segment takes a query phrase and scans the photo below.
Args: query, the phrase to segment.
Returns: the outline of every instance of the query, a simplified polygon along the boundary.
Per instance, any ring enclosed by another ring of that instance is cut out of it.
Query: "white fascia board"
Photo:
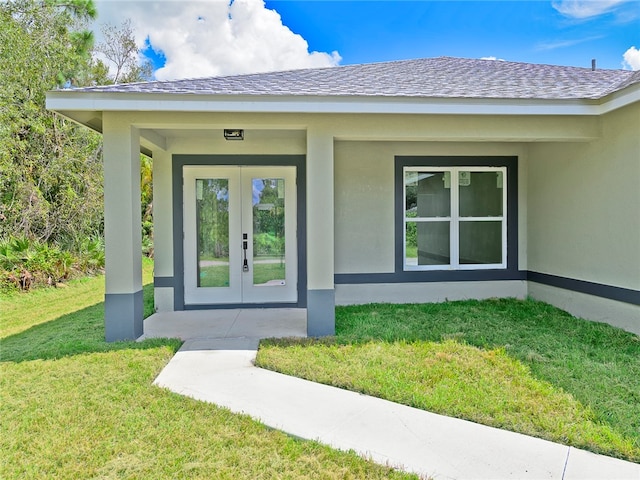
[[[598,101],[584,100],[523,100],[501,99],[469,99],[405,97],[292,96],[220,95],[132,93],[103,93],[55,91],[47,95],[47,108],[54,111],[92,111],[96,112],[115,111],[216,112],[287,113],[402,114],[449,114],[472,115],[600,115],[603,107]]]
[[[604,114],[620,108],[640,101],[640,83],[636,83],[604,98],[600,107],[600,113]]]

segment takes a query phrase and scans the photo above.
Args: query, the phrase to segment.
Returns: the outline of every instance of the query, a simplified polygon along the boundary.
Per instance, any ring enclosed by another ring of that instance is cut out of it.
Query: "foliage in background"
[[[284,237],[277,237],[270,233],[265,233],[267,232],[254,235],[254,255],[265,256],[272,256],[274,257],[283,256],[285,252],[285,241]]]
[[[23,238],[11,238],[5,241],[0,240],[0,290],[5,292],[13,290],[29,290],[34,287],[44,285],[53,286],[76,276],[101,272],[105,261],[103,240],[99,237],[91,238],[87,237],[78,245],[72,249]]]
[[[152,159],[144,155],[140,155],[141,171],[141,208],[142,230],[142,243],[143,253],[152,259],[154,252],[153,247],[153,190],[152,165]]]
[[[105,44],[94,49],[92,32],[86,29],[87,21],[97,16],[93,0],[16,0],[0,3],[0,241],[4,253],[0,274],[0,283],[4,286],[17,284],[24,288],[66,280],[78,269],[89,273],[103,266],[104,256],[93,249],[101,248],[104,229],[102,143],[100,135],[50,112],[45,107],[45,92],[57,88],[71,88],[126,80],[135,81],[149,78],[149,64],[138,66],[138,50],[129,24],[103,27],[109,47],[106,64],[93,56],[96,50],[106,50]],[[146,255],[153,255],[151,205],[152,193],[151,158],[141,157],[143,244]],[[115,76],[110,73],[108,63],[114,59],[119,62]]]
[[[229,254],[229,187],[227,179],[210,179],[206,180],[198,180],[196,184],[196,204],[198,220],[198,251],[203,258],[211,259],[228,258]]]
[[[84,238],[100,232],[102,228],[102,172],[100,138],[95,134],[47,111],[45,107],[45,92],[62,85],[81,84],[90,78],[89,66],[93,36],[82,27],[81,21],[96,15],[92,2],[79,0],[71,2],[16,0],[0,4],[0,120],[0,238],[23,237],[44,242],[56,241],[71,244],[79,243]]]

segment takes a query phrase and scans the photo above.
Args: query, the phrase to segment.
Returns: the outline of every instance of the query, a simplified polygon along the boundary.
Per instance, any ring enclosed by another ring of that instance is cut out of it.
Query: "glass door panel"
[[[197,253],[198,257],[197,272],[197,287],[228,287],[230,283],[229,258],[229,179],[196,179],[196,205]]]
[[[285,254],[286,250],[285,233],[285,178],[252,178],[253,227],[253,286],[286,286],[286,259]]]

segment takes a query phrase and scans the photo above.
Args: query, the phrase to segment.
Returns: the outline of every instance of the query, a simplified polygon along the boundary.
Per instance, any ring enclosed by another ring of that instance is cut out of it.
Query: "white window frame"
[[[507,201],[508,197],[507,186],[507,167],[457,166],[448,167],[430,166],[404,166],[402,174],[403,196],[402,212],[403,218],[402,229],[403,244],[402,248],[403,256],[403,271],[409,271],[476,270],[507,269]],[[450,188],[451,207],[450,216],[444,217],[406,218],[406,172],[450,172],[451,183]],[[475,172],[502,172],[502,195],[503,207],[501,216],[487,217],[459,217],[459,175],[460,171]],[[407,223],[438,222],[449,221],[450,227],[450,265],[412,265],[407,263],[406,241]],[[502,263],[488,264],[460,264],[459,255],[459,223],[468,221],[502,221]]]

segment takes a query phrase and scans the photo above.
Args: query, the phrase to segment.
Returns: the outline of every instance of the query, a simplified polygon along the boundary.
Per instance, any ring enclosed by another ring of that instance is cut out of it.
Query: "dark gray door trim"
[[[175,154],[172,158],[173,223],[173,230],[174,256],[173,260],[174,270],[173,284],[174,288],[174,309],[177,311],[189,309],[236,308],[241,306],[242,308],[293,307],[306,308],[307,302],[306,198],[306,157],[302,155],[187,155]],[[183,166],[231,166],[295,166],[297,170],[296,174],[297,192],[297,231],[298,265],[298,301],[290,304],[255,304],[230,305],[218,304],[190,306],[184,304],[184,256],[183,233]]]

